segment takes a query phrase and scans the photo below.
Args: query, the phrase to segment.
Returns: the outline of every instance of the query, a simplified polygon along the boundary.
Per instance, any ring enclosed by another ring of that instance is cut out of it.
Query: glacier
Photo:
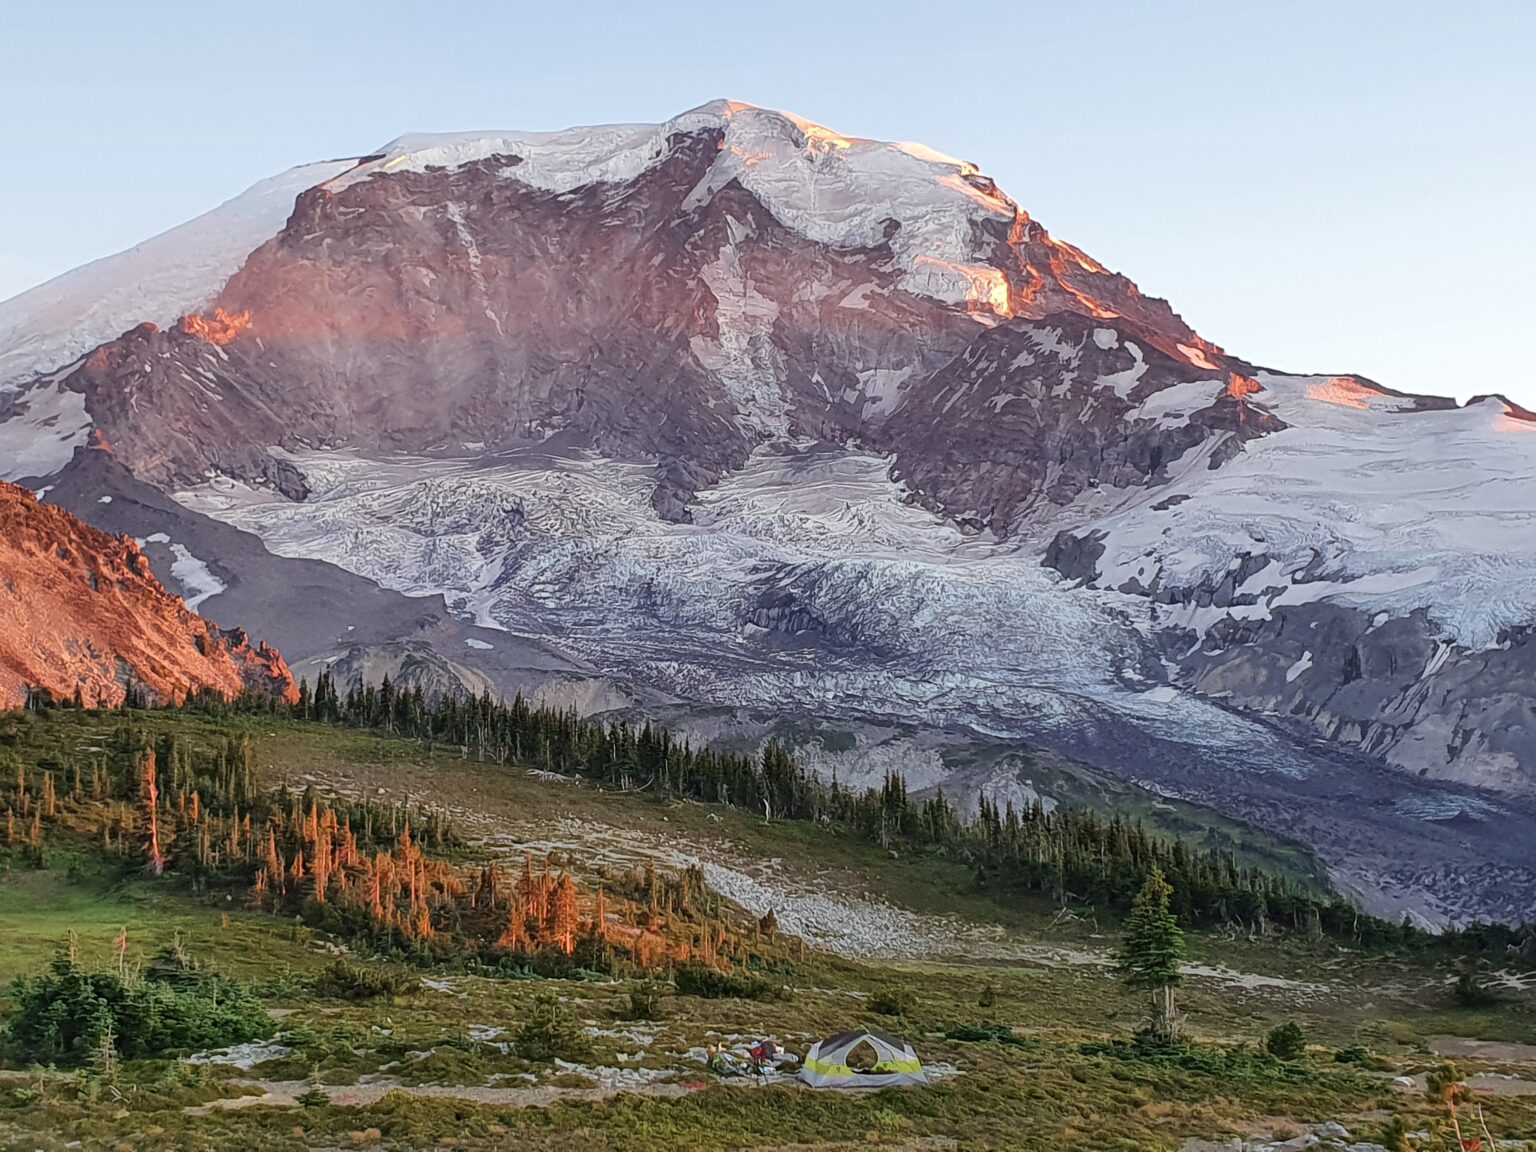
[[[1147,638],[1154,607],[1141,598],[1073,586],[1040,564],[1038,546],[967,533],[911,503],[883,457],[804,443],[759,449],[746,467],[700,495],[691,524],[663,521],[649,504],[653,467],[584,453],[557,455],[533,449],[470,460],[406,456],[377,460],[337,451],[290,455],[312,490],[303,503],[220,476],[176,496],[186,507],[256,533],[278,555],[325,560],[409,596],[442,595],[465,619],[527,637],[549,639],[594,664],[698,702],[779,707],[791,695],[800,707],[877,718],[923,717],[936,724],[964,724],[1002,738],[1074,729],[1096,705],[1111,706],[1161,737],[1216,756],[1239,742],[1248,748],[1248,769],[1304,775],[1308,764],[1268,728],[1170,686]]]

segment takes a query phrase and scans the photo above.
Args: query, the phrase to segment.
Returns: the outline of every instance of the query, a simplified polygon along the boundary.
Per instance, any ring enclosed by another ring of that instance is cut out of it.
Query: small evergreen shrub
[[[1301,1028],[1294,1022],[1289,1022],[1272,1029],[1267,1035],[1264,1042],[1265,1050],[1276,1059],[1284,1061],[1294,1061],[1299,1059],[1305,1054],[1306,1046],[1305,1036]]]
[[[995,1006],[996,1000],[996,995],[994,987],[990,981],[984,982],[984,984],[978,1000],[978,1007],[985,1009],[989,1009]]]
[[[518,1057],[533,1062],[548,1062],[558,1059],[574,1063],[581,1063],[592,1058],[593,1052],[591,1042],[570,1010],[554,994],[542,993],[535,999],[529,1015],[513,1037],[513,1049]]]
[[[16,1009],[5,1027],[5,1041],[12,1054],[24,1060],[70,1066],[103,1063],[109,1046],[114,1057],[149,1058],[179,1051],[217,1048],[270,1036],[276,1026],[261,1004],[241,985],[206,970],[176,968],[173,979],[154,979],[161,966],[152,964],[146,977],[131,977],[117,970],[86,971],[71,947],[60,951],[42,976],[17,980],[11,990]]]
[[[647,980],[633,983],[628,988],[628,1004],[621,1014],[624,1018],[632,1020],[657,1020],[663,1015],[662,1002],[665,990],[659,982]]]
[[[308,1109],[328,1106],[331,1098],[317,1085],[313,1085],[294,1098],[301,1107]]]
[[[1489,1007],[1500,1003],[1501,998],[1485,984],[1478,980],[1474,973],[1467,971],[1459,975],[1453,988],[1453,998],[1457,1007],[1471,1009]]]
[[[1457,1066],[1452,1062],[1445,1062],[1440,1067],[1430,1070],[1426,1075],[1425,1095],[1431,1101],[1438,1104],[1446,1104],[1457,1098],[1462,1092],[1461,1074]]]
[[[1414,1152],[1414,1146],[1410,1139],[1412,1130],[1402,1116],[1394,1115],[1384,1129],[1380,1143],[1389,1152]]]

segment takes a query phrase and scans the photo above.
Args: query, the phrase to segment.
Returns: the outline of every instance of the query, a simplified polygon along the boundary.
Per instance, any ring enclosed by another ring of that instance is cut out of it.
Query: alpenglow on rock
[[[1164,303],[1045,230],[976,167],[917,145],[860,140],[780,112],[716,101],[661,124],[401,138],[360,157],[293,169],[183,227],[0,304],[0,475],[28,483],[112,529],[172,541],[233,578],[200,608],[279,628],[296,667],[398,668],[432,687],[537,691],[590,708],[770,709],[873,726],[899,721],[1042,744],[1157,788],[1296,832],[1374,909],[1436,921],[1536,912],[1527,806],[1536,803],[1536,418],[1496,396],[1469,403],[1401,395],[1357,377],[1296,377],[1247,363],[1199,335]],[[300,609],[262,592],[288,580],[307,589]],[[91,436],[111,448],[111,467],[81,448]]]

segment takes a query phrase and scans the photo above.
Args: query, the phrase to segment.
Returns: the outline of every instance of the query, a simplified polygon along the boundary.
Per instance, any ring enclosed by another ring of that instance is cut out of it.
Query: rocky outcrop
[[[1420,776],[1455,780],[1501,791],[1529,791],[1531,778],[1523,766],[1535,757],[1536,699],[1527,686],[1536,681],[1536,642],[1528,629],[1509,632],[1496,647],[1474,652],[1447,639],[1424,611],[1385,619],[1344,605],[1321,603],[1278,609],[1271,618],[1244,620],[1225,617],[1178,657],[1179,672],[1190,686],[1206,694],[1241,701],[1245,707],[1267,712],[1339,743],[1354,746]]]
[[[26,490],[0,481],[0,707],[19,706],[38,690],[64,701],[78,699],[87,706],[106,707],[120,705],[131,690],[149,703],[178,701],[205,689],[233,696],[248,691],[266,692],[287,700],[297,699],[296,685],[280,654],[237,629],[226,631],[204,621],[161,587],[137,543],[94,530],[60,509],[41,504]]]
[[[870,434],[870,441],[894,453],[897,472],[929,507],[1003,536],[1030,522],[1047,524],[1080,497],[1099,489],[1141,489],[1167,480],[1167,466],[1212,437],[1235,445],[1284,427],[1274,415],[1249,404],[1238,373],[1197,368],[1160,350],[1160,334],[1129,322],[1066,312],[1035,320],[1012,319],[979,333],[947,365],[914,387],[893,419]],[[1180,421],[1159,420],[1144,414],[1147,401],[1180,387],[1202,392]]]

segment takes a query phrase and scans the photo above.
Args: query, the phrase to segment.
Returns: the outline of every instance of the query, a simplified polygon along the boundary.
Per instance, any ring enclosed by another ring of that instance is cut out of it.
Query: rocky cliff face
[[[295,171],[154,242],[155,277],[128,253],[0,305],[0,476],[24,477],[103,525],[168,539],[223,567],[228,587],[209,610],[253,609],[300,659],[361,673],[386,667],[428,686],[578,692],[584,701],[633,698],[924,723],[1037,741],[1168,790],[1298,830],[1350,884],[1391,910],[1451,919],[1469,883],[1493,909],[1491,848],[1441,874],[1460,820],[1517,821],[1536,766],[1531,629],[1536,622],[1536,420],[1507,402],[1406,397],[1356,377],[1285,377],[1227,354],[1129,281],[1044,230],[974,166],[913,145],[857,140],[789,115],[720,102],[655,125],[401,139],[358,159]],[[110,441],[124,476],[107,475],[78,450],[92,432]],[[301,613],[270,589],[305,587]],[[247,242],[243,263],[212,236]]]
[[[516,143],[448,168],[431,163],[442,147],[414,146],[301,194],[283,231],[252,254],[207,309],[164,330],[147,323],[91,353],[65,383],[136,474],[166,485],[192,485],[211,470],[303,495],[302,482],[265,450],[344,443],[362,452],[491,449],[555,437],[611,454],[658,461],[657,505],[676,515],[693,492],[743,463],[753,444],[782,436],[887,441],[914,476],[963,469],[949,449],[991,418],[992,392],[971,395],[953,415],[934,421],[951,373],[1036,331],[1044,357],[1073,355],[1089,336],[1083,317],[1125,317],[1141,345],[1087,350],[1070,404],[1052,404],[1056,424],[1082,416],[1102,367],[1120,401],[1190,376],[1219,375],[1218,354],[1163,305],[1048,234],[969,166],[839,137],[757,109],[720,109],[659,128],[652,161],[620,183],[601,180],[600,144],[588,164],[590,182],[519,177],[542,162],[540,151]],[[876,221],[826,241],[803,215],[801,183],[814,210],[825,185],[859,203],[887,200]],[[1030,486],[1003,482],[987,521],[1004,530]],[[752,192],[753,175],[778,158],[795,184]],[[988,325],[1061,314],[1061,325],[987,336]],[[997,468],[1016,471],[1036,447],[1020,436],[997,457]],[[1065,451],[1074,484],[1086,484],[1097,462],[1090,451]],[[892,170],[918,185],[916,205],[890,199]],[[1111,402],[1093,423],[1092,440],[1114,427],[1119,405]],[[869,151],[866,172],[844,154]]]
[[[64,511],[39,503],[30,491],[0,481],[0,707],[20,706],[30,691],[43,690],[64,701],[79,697],[86,706],[118,706],[132,689],[151,703],[175,701],[206,688],[232,696],[248,690],[297,699],[296,685],[279,653],[238,630],[224,631],[202,620],[160,586],[135,542],[94,530]]]

